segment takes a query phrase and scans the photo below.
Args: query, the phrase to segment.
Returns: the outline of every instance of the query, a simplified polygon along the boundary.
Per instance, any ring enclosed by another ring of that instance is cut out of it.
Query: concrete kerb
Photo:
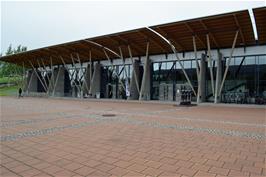
[[[66,97],[47,96],[42,96],[38,97],[27,95],[25,95],[25,97],[30,98],[36,98],[40,99],[41,98],[48,99],[67,100],[85,101],[94,102],[104,102],[123,103],[127,103],[146,104],[153,104],[170,105],[180,107],[192,107],[190,106],[180,106],[174,101],[166,101],[148,100],[141,100],[143,101],[135,100],[129,100],[102,98],[98,99],[94,98],[84,98]],[[192,105],[195,105],[205,107],[209,106],[216,107],[227,107],[246,108],[254,108],[265,109],[266,112],[266,105],[245,104],[235,104],[217,103],[218,104],[210,103],[206,102],[197,104],[196,102],[192,102]],[[8,96],[11,97],[16,97],[14,96]]]
[[[148,100],[140,100],[142,101],[136,100],[130,100],[114,99],[100,98],[102,99],[90,98],[83,98],[82,100],[86,101],[97,102],[104,102],[123,103],[127,103],[146,104],[156,104],[167,105],[171,105],[179,107],[192,107],[190,106],[180,106],[174,101],[166,101]],[[242,108],[240,107],[247,108],[261,108],[266,110],[266,105],[262,105],[246,104],[235,104],[217,103],[218,104],[211,103],[205,102],[207,103],[201,103],[197,104],[196,102],[192,102],[192,105],[203,106],[222,107],[235,107]],[[80,101],[81,100],[80,98],[66,97],[49,97],[47,98],[55,99],[74,100]]]

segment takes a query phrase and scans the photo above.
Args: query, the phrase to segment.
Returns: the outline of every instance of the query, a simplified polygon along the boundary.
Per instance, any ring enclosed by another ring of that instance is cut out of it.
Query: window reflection
[[[232,57],[230,65],[226,79],[224,85],[223,94],[230,93],[241,92],[246,94],[249,99],[254,101],[248,103],[255,103],[257,99],[266,97],[266,55],[261,56],[246,56]],[[187,82],[181,69],[179,62],[175,63],[174,68],[173,66],[174,62],[156,62],[152,64],[153,68],[152,81],[152,99],[159,99],[159,90],[160,84],[172,84],[173,86],[176,84],[186,83]],[[191,81],[193,86],[197,89],[196,60],[187,60],[182,62],[183,66]],[[206,78],[207,80],[206,85],[207,97],[210,98],[212,97],[210,77],[210,72],[208,67],[206,73]],[[229,60],[228,57],[222,60],[222,74],[224,72]],[[217,67],[215,62],[213,62],[214,83],[215,81]]]

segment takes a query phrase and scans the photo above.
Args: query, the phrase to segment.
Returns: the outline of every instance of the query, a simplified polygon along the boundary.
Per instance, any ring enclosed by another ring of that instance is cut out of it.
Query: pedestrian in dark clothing
[[[19,95],[18,97],[20,97],[18,98],[22,97],[22,89],[20,87],[18,91]]]

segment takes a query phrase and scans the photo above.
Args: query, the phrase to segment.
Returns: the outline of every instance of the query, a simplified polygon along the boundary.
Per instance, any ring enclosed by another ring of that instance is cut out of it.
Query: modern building
[[[147,100],[176,101],[176,89],[184,85],[192,91],[192,100],[199,102],[214,102],[262,104],[266,104],[266,7],[252,9],[252,15],[246,10],[223,14],[141,28],[123,32],[90,38],[33,50],[17,54],[1,57],[1,60],[25,67],[25,75],[24,92],[29,95],[77,97],[141,100]]]

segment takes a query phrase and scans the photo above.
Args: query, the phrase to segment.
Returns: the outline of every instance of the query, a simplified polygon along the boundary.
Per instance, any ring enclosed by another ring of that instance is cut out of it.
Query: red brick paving
[[[1,141],[0,176],[37,176],[41,177],[50,176],[163,176],[173,177],[178,176],[209,177],[230,176],[234,177],[241,176],[266,176],[266,144],[265,139],[258,139],[235,136],[212,134],[212,133],[164,128],[129,123],[115,120],[111,121],[99,122],[93,125],[76,128],[68,128],[48,134],[29,137],[19,138],[14,141]],[[259,134],[265,134],[266,125],[265,120],[266,114],[265,109],[259,108],[216,106],[178,107],[167,104],[161,104],[126,102],[87,101],[37,98],[27,98],[19,99],[8,97],[1,97],[1,126],[5,121],[11,126],[1,127],[1,137],[15,134],[32,130],[37,130],[59,126],[65,126],[73,124],[92,123],[98,120],[92,116],[102,117],[103,114],[114,114],[118,117],[125,118],[130,121],[155,122],[165,125],[179,125],[197,128],[207,128],[228,131],[235,131]],[[17,120],[24,120],[22,124],[13,124],[10,122],[20,122]],[[30,120],[38,122],[29,123],[25,122]],[[105,117],[106,121],[112,118]]]

